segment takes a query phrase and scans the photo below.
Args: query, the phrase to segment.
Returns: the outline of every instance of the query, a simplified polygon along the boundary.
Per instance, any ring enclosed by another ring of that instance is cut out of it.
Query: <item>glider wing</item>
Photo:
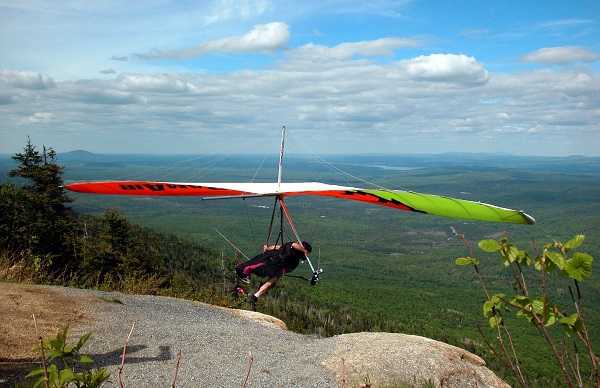
[[[332,197],[363,202],[408,211],[460,219],[523,224],[535,224],[535,219],[524,212],[500,207],[484,203],[431,194],[423,194],[410,191],[365,189],[325,184],[317,182],[282,183],[278,190],[277,183],[186,183],[139,181],[107,181],[105,182],[80,182],[64,185],[68,190],[86,193],[124,195],[161,196],[182,196],[219,197],[270,196],[283,195],[288,196],[311,195]]]

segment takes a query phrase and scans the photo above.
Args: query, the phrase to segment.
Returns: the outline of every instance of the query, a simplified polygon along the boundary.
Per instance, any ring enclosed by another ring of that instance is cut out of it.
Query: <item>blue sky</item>
[[[367,3],[339,0],[295,3],[269,0],[181,2],[151,0],[142,2],[36,1],[0,1],[0,132],[0,154],[20,150],[28,134],[35,143],[45,143],[61,151],[84,149],[96,152],[194,153],[274,152],[281,125],[289,126],[291,152],[338,153],[375,153],[498,152],[535,155],[600,155],[600,3],[596,1],[492,2],[470,1],[372,1]]]

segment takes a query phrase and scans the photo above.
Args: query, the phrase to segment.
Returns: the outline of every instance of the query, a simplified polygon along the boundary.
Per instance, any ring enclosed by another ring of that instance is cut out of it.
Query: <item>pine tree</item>
[[[11,226],[13,236],[18,232],[26,232],[27,244],[18,248],[36,253],[60,256],[55,262],[56,266],[64,265],[70,258],[69,232],[73,225],[74,220],[71,211],[65,204],[71,201],[64,190],[62,176],[63,168],[57,164],[55,151],[51,148],[42,147],[44,152],[40,153],[28,138],[22,153],[18,153],[12,158],[19,163],[17,167],[9,172],[9,176],[25,179],[25,184],[22,188],[23,192],[15,206],[19,205],[23,211],[19,212],[8,222]],[[20,230],[15,230],[15,225],[18,225]],[[21,235],[19,240],[24,240]],[[10,194],[9,190],[6,194]]]

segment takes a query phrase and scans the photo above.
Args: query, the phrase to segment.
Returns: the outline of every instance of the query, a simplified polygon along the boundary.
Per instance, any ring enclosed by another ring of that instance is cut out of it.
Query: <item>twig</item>
[[[581,330],[576,330],[582,332],[579,336],[585,346],[589,356],[592,368],[592,373],[594,377],[595,381],[597,387],[600,387],[600,378],[599,367],[597,357],[594,353],[592,347],[592,342],[589,337],[583,314],[583,311],[580,302],[582,298],[580,289],[577,280],[573,280],[577,293],[577,299],[574,298],[573,292],[571,286],[568,287],[571,297],[576,309],[579,319],[581,323]]]
[[[548,331],[543,322],[537,315],[538,314],[533,314],[534,325],[547,342],[559,364],[561,370],[565,379],[565,382],[568,387],[572,387],[574,386],[571,380],[571,377],[566,368],[563,357],[561,357]]]
[[[503,363],[506,368],[510,368],[510,366],[507,360],[503,358],[505,356],[504,355],[498,352],[492,345],[486,336],[481,327],[478,323],[477,328],[480,335],[488,349],[491,353],[494,356],[500,361]]]
[[[526,283],[522,269],[520,265],[516,260],[515,262],[516,266],[518,270],[518,278],[515,273],[515,276],[517,280],[517,281],[525,296],[529,296],[528,288]]]
[[[581,388],[583,387],[583,382],[581,377],[580,370],[579,360],[577,347],[575,342],[573,340],[574,350],[575,365],[571,359],[571,355],[568,351],[563,338],[561,342],[563,358],[566,359],[568,365],[574,377],[578,387]]]
[[[176,384],[177,374],[178,376],[178,371],[180,363],[181,355],[181,351],[178,351],[176,359],[176,365],[175,369],[171,386],[171,388],[175,388]]]
[[[506,349],[506,348],[499,324],[496,325],[497,333],[497,339],[499,344],[502,351],[509,363],[512,371],[515,376],[515,377],[520,378],[520,376],[514,361]],[[525,387],[526,387],[526,384],[521,384]]]
[[[245,379],[242,384],[241,387],[242,388],[246,388],[251,370],[254,359],[252,353],[253,352],[249,352],[249,359],[247,373]]]
[[[575,341],[573,341],[575,356],[575,364],[578,382],[581,385],[579,386],[583,386],[583,380],[581,374],[580,364],[578,350]]]
[[[547,329],[542,318],[537,314],[533,313],[532,316],[533,320],[532,322],[534,326],[543,337],[548,345],[549,345],[558,363],[565,380],[566,385],[571,388],[574,386],[571,380],[571,377],[566,368],[563,357],[561,357],[552,338]],[[512,307],[525,313],[530,313],[530,311],[521,306],[503,298],[500,298],[503,302]]]
[[[342,388],[346,388],[347,384],[347,380],[346,371],[345,362],[344,358],[341,358],[342,366],[342,375],[341,380],[342,384]]]
[[[132,333],[134,329],[135,324],[135,320],[131,327],[131,329],[125,341],[121,358],[121,362],[118,373],[118,377],[120,388],[124,388],[124,385],[122,381],[122,373],[124,366],[126,351],[129,340]]]
[[[527,387],[527,384],[518,365],[518,360],[514,351],[514,347],[512,344],[512,339],[507,329],[503,324],[503,328],[508,336],[515,360],[511,357],[506,348],[500,328],[500,325],[496,325],[497,333],[497,338],[500,348],[514,375],[519,381],[523,387]],[[473,268],[488,301],[490,301],[491,297],[484,280],[480,272],[477,264],[473,264]],[[469,252],[470,257],[474,257],[474,252],[471,245],[463,233],[456,232],[455,235],[460,238]],[[489,349],[493,349],[491,345]]]
[[[509,340],[509,344],[515,361],[515,367],[518,373],[518,376],[521,381],[521,382],[524,387],[527,387],[528,385],[522,372],[519,365],[520,364],[515,350],[514,345],[511,334],[510,333],[506,327],[506,326],[502,325],[503,328]]]
[[[40,348],[42,355],[42,357],[41,357],[44,370],[44,384],[45,388],[48,388],[48,382],[49,382],[47,366],[46,364],[44,348],[42,336],[38,334],[38,329],[35,314],[32,314],[33,319],[35,328],[36,334],[40,342]]]
[[[486,293],[487,300],[490,300],[491,298],[477,264],[474,264],[473,267],[481,286],[484,291],[485,295]],[[455,232],[456,236],[460,238],[468,251],[470,256],[474,258],[474,252],[472,247],[468,240],[466,238],[464,234],[465,233],[461,233]]]

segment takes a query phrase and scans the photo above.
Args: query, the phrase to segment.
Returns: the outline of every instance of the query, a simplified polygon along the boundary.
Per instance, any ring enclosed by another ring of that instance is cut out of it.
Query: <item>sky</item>
[[[366,2],[331,0],[293,2],[268,0],[167,1],[66,0],[61,2],[32,0],[0,1],[0,154],[20,151],[29,135],[33,143],[51,146],[60,152],[81,149],[101,153],[199,154],[204,153],[277,153],[281,126],[288,127],[288,152],[327,154],[352,153],[399,153],[487,152],[526,155],[600,155],[600,3],[596,1],[467,1],[375,0]]]

